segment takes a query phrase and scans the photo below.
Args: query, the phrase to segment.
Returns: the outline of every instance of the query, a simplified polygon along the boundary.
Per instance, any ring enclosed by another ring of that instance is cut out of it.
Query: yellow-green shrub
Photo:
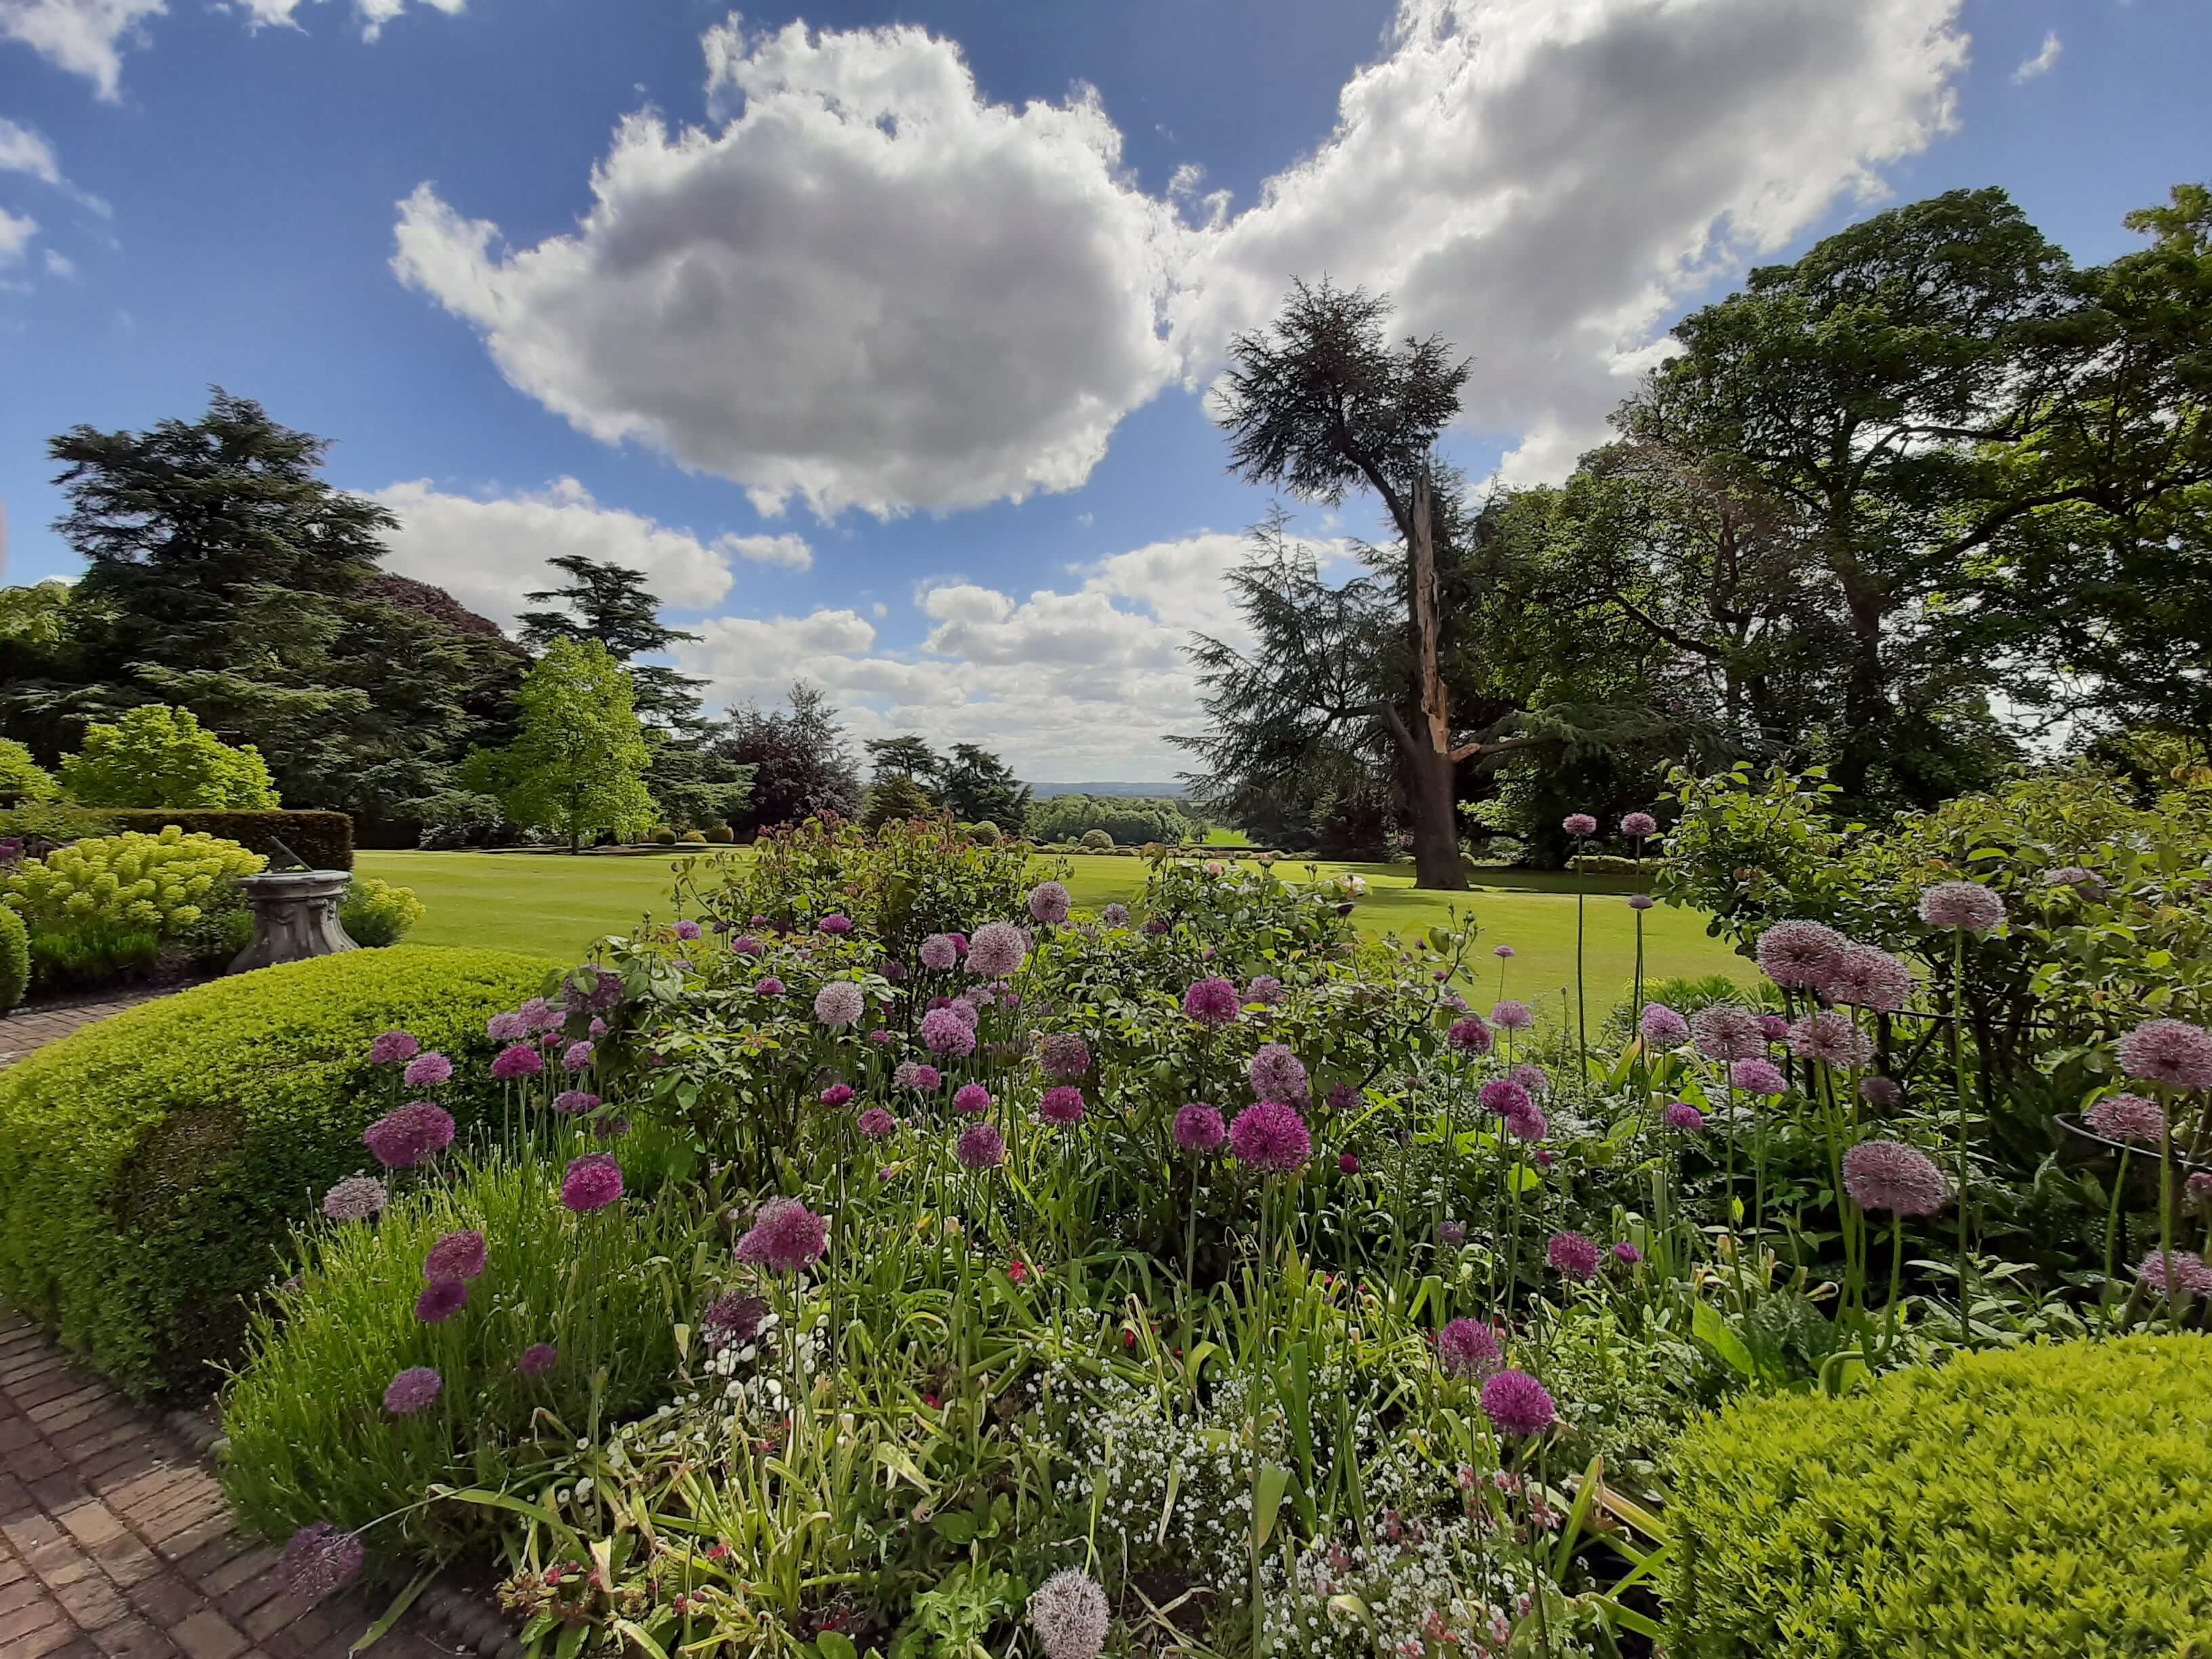
[[[5,1012],[22,1001],[29,978],[29,961],[26,932],[19,917],[3,906],[0,906],[0,1012]]]
[[[2212,1633],[2212,1337],[2177,1335],[2036,1346],[1898,1373],[1856,1397],[1781,1396],[1741,1401],[1688,1433],[1676,1450],[1677,1491],[1668,1509],[1676,1547],[1668,1610],[1672,1654],[1681,1659],[1984,1659],[1984,1656],[2182,1655]]]
[[[543,959],[497,951],[404,946],[328,957],[229,978],[153,1001],[94,1024],[0,1073],[0,1293],[136,1395],[213,1384],[209,1362],[234,1358],[246,1324],[243,1297],[276,1271],[291,1223],[312,1213],[331,1182],[369,1163],[360,1133],[400,1098],[397,1068],[368,1066],[368,1045],[382,1030],[404,1028],[456,1061],[454,1080],[436,1092],[465,1129],[497,1103],[484,1022],[544,988],[552,966]]]
[[[32,934],[99,928],[127,929],[168,937],[191,927],[206,913],[221,906],[237,877],[261,871],[266,860],[230,842],[204,835],[187,835],[173,824],[153,835],[134,832],[83,840],[24,862],[0,884],[0,900],[21,916]]]
[[[397,886],[374,877],[355,875],[341,903],[338,915],[342,928],[358,944],[370,948],[395,945],[422,920],[426,908],[411,888]]]

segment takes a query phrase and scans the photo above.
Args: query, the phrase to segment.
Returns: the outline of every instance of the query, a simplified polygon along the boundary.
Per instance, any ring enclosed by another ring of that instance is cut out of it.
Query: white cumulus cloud
[[[0,209],[0,266],[10,265],[21,260],[31,240],[36,234],[39,228],[36,222],[26,216],[14,216],[4,209]]]
[[[779,566],[802,572],[811,568],[813,558],[812,550],[802,536],[787,532],[772,535],[763,534],[744,536],[728,534],[718,538],[714,544],[717,550],[752,562]]]
[[[2038,52],[2018,65],[2011,77],[2012,84],[2018,85],[2044,76],[2055,67],[2061,55],[2063,48],[2060,38],[2055,31],[2047,32]]]
[[[21,42],[64,70],[91,80],[100,98],[112,100],[118,97],[122,46],[140,42],[145,21],[166,12],[166,0],[0,0],[0,40]]]

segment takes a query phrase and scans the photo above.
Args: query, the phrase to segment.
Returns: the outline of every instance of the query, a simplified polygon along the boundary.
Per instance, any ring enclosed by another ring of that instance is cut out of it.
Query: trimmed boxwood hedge
[[[22,1001],[28,983],[29,959],[27,933],[23,923],[12,909],[0,905],[0,1013],[4,1013]]]
[[[397,1067],[368,1066],[368,1045],[379,1032],[401,1027],[456,1060],[455,1079],[435,1093],[465,1129],[498,1102],[486,1073],[488,1017],[549,988],[557,968],[544,958],[498,951],[401,945],[328,957],[225,979],[129,1009],[39,1050],[0,1075],[0,1293],[135,1395],[212,1389],[211,1365],[236,1357],[246,1327],[245,1297],[279,1270],[291,1223],[312,1212],[331,1182],[368,1164],[361,1132],[402,1097]]]
[[[344,812],[320,811],[231,811],[180,809],[135,809],[48,805],[11,815],[0,811],[0,833],[34,833],[47,839],[71,839],[133,830],[154,835],[167,824],[176,824],[186,833],[204,833],[231,840],[276,862],[281,860],[280,840],[310,868],[351,870],[354,862],[353,820]]]
[[[1676,1546],[1669,1598],[1670,1653],[1679,1659],[1982,1659],[1985,1656],[2183,1655],[2212,1636],[2212,1336],[2185,1334],[2033,1346],[1897,1373],[1850,1399],[1783,1395],[1739,1403],[1688,1433],[1675,1451],[1676,1491],[1667,1509]]]

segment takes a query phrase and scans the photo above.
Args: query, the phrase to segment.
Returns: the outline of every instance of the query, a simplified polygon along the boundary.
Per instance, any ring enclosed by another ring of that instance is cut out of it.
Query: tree
[[[862,809],[859,777],[834,708],[822,690],[795,682],[789,691],[787,711],[764,711],[755,706],[732,713],[715,750],[725,760],[755,768],[750,797],[736,823],[746,832],[825,814],[855,818]]]
[[[889,738],[869,739],[862,745],[872,762],[874,779],[879,785],[895,775],[904,775],[927,789],[942,778],[945,763],[918,735],[906,734]]]
[[[881,775],[867,791],[862,822],[871,830],[879,830],[890,822],[930,817],[938,810],[928,793],[914,775],[902,770]]]
[[[53,777],[37,763],[30,750],[22,744],[9,739],[0,739],[0,808],[50,801],[60,792]]]
[[[471,787],[497,796],[508,819],[520,824],[556,830],[567,839],[571,854],[580,852],[585,838],[607,830],[626,836],[643,832],[658,814],[642,777],[653,755],[635,713],[633,682],[600,642],[556,640],[550,643],[517,692],[520,720],[515,742],[503,751],[478,751],[464,774]]]
[[[999,756],[971,743],[955,743],[943,765],[940,788],[942,804],[958,821],[970,823],[988,821],[1005,825],[1018,825],[1025,819],[1032,793]]]
[[[231,747],[204,729],[190,711],[143,704],[128,712],[114,725],[94,723],[87,727],[82,750],[64,761],[61,770],[62,788],[76,802],[89,806],[218,810],[264,810],[277,807],[280,800],[261,754],[252,746]]]

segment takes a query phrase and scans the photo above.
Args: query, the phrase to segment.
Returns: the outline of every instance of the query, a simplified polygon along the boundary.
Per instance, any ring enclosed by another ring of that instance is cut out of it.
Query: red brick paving
[[[382,1601],[356,1588],[315,1607],[284,1591],[271,1572],[277,1554],[234,1528],[215,1479],[161,1426],[71,1363],[31,1323],[0,1304],[0,1653],[7,1659],[339,1659],[382,1612]],[[432,1638],[410,1618],[370,1650],[380,1659],[449,1659],[459,1650]]]

